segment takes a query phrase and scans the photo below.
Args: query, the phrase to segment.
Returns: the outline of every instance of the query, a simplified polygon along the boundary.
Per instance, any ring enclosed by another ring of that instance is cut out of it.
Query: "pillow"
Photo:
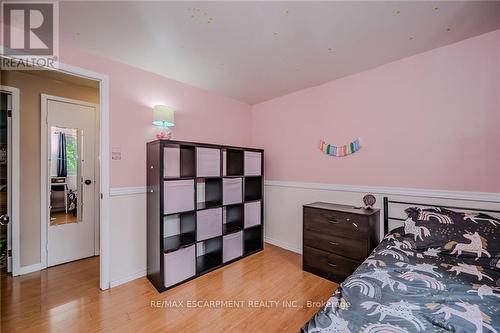
[[[442,252],[457,256],[480,258],[491,258],[500,253],[500,220],[485,214],[468,212],[464,213],[450,210],[443,208],[428,208],[424,209],[417,207],[412,207],[405,210],[408,215],[404,225],[405,234],[414,240],[416,249],[438,248]]]

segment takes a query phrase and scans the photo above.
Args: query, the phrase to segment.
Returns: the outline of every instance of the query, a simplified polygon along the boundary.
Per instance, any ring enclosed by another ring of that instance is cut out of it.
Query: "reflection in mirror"
[[[81,216],[80,201],[81,195],[80,176],[81,162],[79,158],[79,150],[81,146],[79,140],[80,132],[78,129],[55,127],[51,127],[50,136],[51,148],[50,155],[50,225],[58,225],[81,222]]]

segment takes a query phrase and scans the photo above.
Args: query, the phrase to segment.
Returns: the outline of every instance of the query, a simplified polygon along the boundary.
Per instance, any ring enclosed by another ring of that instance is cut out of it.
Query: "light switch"
[[[112,153],[111,151],[112,159],[113,160],[121,160],[121,148],[117,147],[113,148],[112,149]]]

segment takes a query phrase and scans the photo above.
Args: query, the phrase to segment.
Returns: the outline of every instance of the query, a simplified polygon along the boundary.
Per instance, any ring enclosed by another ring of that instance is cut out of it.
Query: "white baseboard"
[[[144,269],[140,271],[131,275],[127,276],[126,277],[111,281],[110,283],[110,287],[112,288],[126,283],[145,276],[147,275],[147,271],[148,270]]]
[[[473,201],[486,202],[500,202],[500,193],[488,192],[453,191],[447,190],[424,189],[414,188],[394,187],[372,186],[351,185],[320,183],[311,183],[287,181],[281,181],[265,180],[265,186],[285,187],[318,190],[367,193],[374,193],[386,195],[396,195],[416,197],[449,199]]]
[[[20,267],[17,273],[19,273],[16,275],[23,275],[38,271],[39,271],[43,268],[42,267],[41,263],[38,263],[36,264],[25,266]]]
[[[284,249],[287,250],[300,254],[302,254],[302,249],[292,245],[272,238],[266,237],[264,237],[264,242],[271,244]]]

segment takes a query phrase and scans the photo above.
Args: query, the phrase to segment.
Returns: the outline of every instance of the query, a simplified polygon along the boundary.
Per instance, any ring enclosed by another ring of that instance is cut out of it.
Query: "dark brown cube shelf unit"
[[[303,270],[307,271],[331,280],[335,282],[340,283],[354,271],[369,255],[377,243],[376,237],[379,224],[380,209],[367,209],[344,205],[319,202],[303,205]]]
[[[263,249],[263,181],[264,151],[259,149],[167,140],[157,140],[147,143],[147,276],[156,289],[161,292]]]

